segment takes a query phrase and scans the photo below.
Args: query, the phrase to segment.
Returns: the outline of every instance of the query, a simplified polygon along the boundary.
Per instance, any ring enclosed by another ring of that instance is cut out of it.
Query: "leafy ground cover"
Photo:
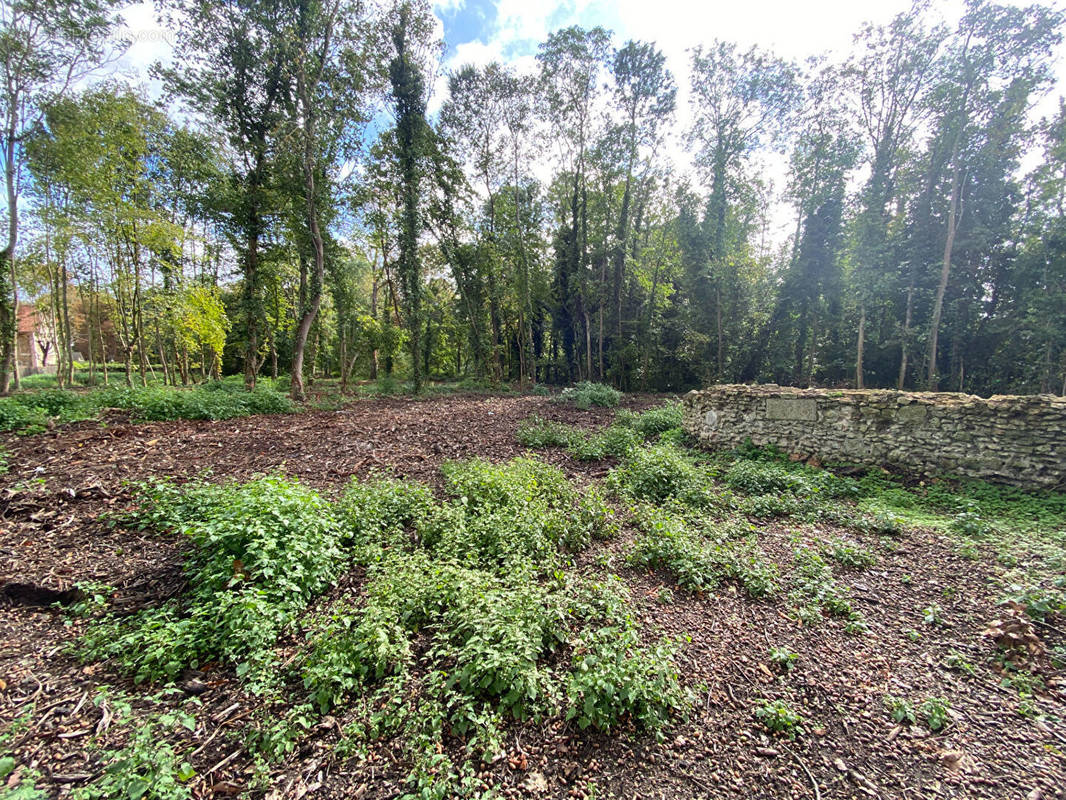
[[[621,398],[621,410],[533,397],[465,394],[415,399],[380,396],[334,410],[286,416],[64,427],[31,436],[9,436],[0,548],[7,632],[0,655],[0,797],[181,798],[225,795],[367,797],[764,797],[1055,797],[1066,779],[1066,638],[1062,496],[946,480],[914,485],[890,475],[816,469],[766,449],[711,454],[691,449],[680,431],[678,406],[651,398]]]
[[[199,419],[218,420],[250,415],[292,412],[294,407],[290,400],[267,381],[250,393],[245,390],[242,383],[232,378],[188,388],[180,388],[158,385],[143,387],[114,386],[83,392],[52,388],[26,391],[0,399],[0,431],[37,433],[59,424],[97,419],[106,409],[117,409],[128,412],[133,421],[161,421],[181,419]]]

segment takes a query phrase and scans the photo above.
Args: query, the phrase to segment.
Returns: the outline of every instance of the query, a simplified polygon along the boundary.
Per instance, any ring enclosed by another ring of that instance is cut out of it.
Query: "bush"
[[[696,466],[685,452],[672,445],[659,444],[648,448],[636,448],[631,450],[621,465],[611,471],[607,479],[608,485],[615,491],[635,499],[656,503],[660,503],[673,498],[691,507],[705,507],[713,505],[714,497],[710,490],[708,477]]]
[[[795,563],[792,579],[794,588],[789,598],[798,605],[805,605],[818,608],[834,616],[854,618],[854,613],[850,604],[846,588],[839,586],[833,578],[831,569],[819,554],[806,548],[799,548],[795,554]]]
[[[346,541],[361,543],[380,539],[382,534],[400,532],[407,528],[416,528],[431,515],[435,504],[432,491],[422,484],[381,477],[374,477],[367,481],[352,479],[340,501],[338,511],[347,528]]]
[[[72,800],[109,800],[116,798],[143,800],[184,800],[192,796],[188,783],[196,774],[190,763],[179,756],[173,745],[161,738],[169,726],[181,725],[191,730],[195,728],[195,720],[187,714],[163,714],[156,720],[140,720],[132,729],[130,740],[125,747],[104,753],[104,772],[89,785],[75,789],[71,794]]]
[[[139,509],[126,518],[128,524],[159,530],[171,530],[189,537],[194,545],[184,564],[190,587],[187,597],[122,618],[107,618],[90,628],[84,640],[83,655],[89,658],[113,658],[138,681],[176,677],[184,669],[216,658],[236,663],[239,676],[254,670],[256,679],[266,679],[274,641],[309,601],[332,583],[345,560],[340,545],[342,529],[332,508],[318,495],[295,482],[275,477],[228,485],[195,484],[178,487],[163,481],[140,486]]]
[[[519,443],[525,447],[537,448],[554,447],[565,447],[569,445],[576,435],[576,431],[564,424],[542,419],[537,415],[524,420],[520,423],[516,432],[516,437]]]
[[[557,401],[571,403],[580,409],[587,410],[593,406],[606,407],[615,407],[621,400],[624,394],[612,387],[602,384],[585,381],[565,389],[558,395]]]
[[[714,588],[722,578],[738,581],[750,596],[756,598],[768,596],[777,591],[777,568],[771,563],[766,561],[758,550],[742,542],[711,543],[704,540],[687,526],[684,520],[675,514],[658,509],[651,509],[644,512],[638,522],[644,533],[635,543],[627,557],[630,564],[647,568],[662,568],[673,574],[680,587],[694,591],[704,591]]]
[[[287,413],[294,410],[294,406],[286,396],[272,388],[261,385],[249,393],[240,385],[229,382],[216,382],[189,389],[166,387],[131,388],[127,387],[105,389],[92,394],[98,405],[129,410],[136,421],[166,421],[180,419],[197,419],[218,420],[257,414]]]
[[[620,410],[616,416],[616,424],[633,429],[646,438],[682,428],[682,407],[680,401],[670,401],[661,406],[636,414],[627,410]]]
[[[641,647],[636,629],[632,625],[596,628],[585,631],[574,645],[573,663],[567,685],[568,710],[566,718],[575,720],[581,729],[591,726],[603,731],[615,730],[625,719],[647,730],[657,731],[667,723],[671,715],[683,707],[684,699],[673,660],[677,648],[665,640],[648,647]]]
[[[634,448],[641,444],[642,438],[636,431],[620,426],[614,425],[602,431],[593,433],[586,437],[574,436],[567,451],[581,460],[601,460],[607,457],[621,458],[625,456]]]
[[[517,458],[503,465],[496,465],[481,459],[446,463],[441,467],[448,493],[473,509],[482,510],[498,509],[538,501],[551,504],[566,502],[572,498],[573,491],[561,470],[532,458]]]
[[[802,731],[801,724],[803,720],[800,714],[792,709],[782,700],[769,701],[764,699],[754,711],[754,716],[763,726],[773,733],[780,733],[792,738]]]
[[[0,430],[5,431],[38,432],[45,429],[49,420],[49,416],[45,409],[24,404],[15,397],[0,398]]]

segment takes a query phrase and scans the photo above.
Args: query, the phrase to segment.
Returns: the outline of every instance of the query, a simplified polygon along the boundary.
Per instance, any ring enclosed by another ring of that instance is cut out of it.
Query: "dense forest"
[[[173,66],[154,68],[163,95],[99,76],[124,48],[116,0],[5,0],[0,35],[0,135],[8,220],[0,256],[0,393],[18,387],[22,320],[35,319],[37,359],[57,363],[59,385],[70,384],[78,361],[101,380],[143,382],[152,374],[177,385],[242,371],[249,387],[262,375],[290,374],[294,398],[319,376],[339,376],[343,384],[390,374],[414,382],[461,378],[526,385],[594,380],[629,390],[680,390],[714,382],[771,381],[784,384],[1024,393],[1066,391],[1066,103],[1049,118],[1034,120],[1034,103],[1054,89],[1052,66],[1064,19],[1059,11],[970,0],[957,24],[942,24],[935,5],[920,2],[888,24],[858,30],[846,59],[791,61],[713,38],[691,52],[689,108],[679,108],[677,80],[654,42],[618,41],[603,28],[557,30],[541,43],[530,73],[500,64],[463,67],[447,75],[447,95],[428,113],[443,50],[426,0],[402,0],[384,8],[354,0],[160,0],[159,17],[175,37]],[[771,235],[771,210],[784,197],[794,221],[787,241]],[[765,166],[775,160],[787,165],[776,186]]]

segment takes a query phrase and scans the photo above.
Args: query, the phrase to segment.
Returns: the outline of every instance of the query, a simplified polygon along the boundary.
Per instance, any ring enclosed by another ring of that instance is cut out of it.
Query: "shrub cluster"
[[[712,488],[709,474],[698,466],[687,452],[672,444],[659,443],[653,446],[631,450],[621,464],[608,475],[607,483],[610,488],[620,494],[635,500],[656,503],[674,500],[693,508],[704,508],[716,504],[718,500]]]
[[[242,484],[176,486],[167,482],[146,483],[140,488],[139,507],[124,520],[127,524],[185,535],[193,543],[184,565],[190,588],[185,596],[123,618],[108,618],[91,628],[83,641],[82,656],[92,659],[112,658],[138,681],[176,678],[184,669],[219,659],[237,664],[238,675],[245,675],[255,688],[270,684],[271,648],[279,635],[316,595],[325,590],[338,575],[345,561],[341,547],[342,529],[335,510],[319,495],[296,482],[268,476]]]
[[[250,393],[240,385],[227,380],[187,389],[162,386],[151,386],[146,388],[110,387],[86,393],[52,388],[22,393],[0,399],[0,431],[40,432],[53,422],[63,423],[95,418],[104,408],[118,408],[131,411],[132,417],[139,421],[159,421],[181,419],[224,419],[255,414],[282,413],[294,411],[293,403],[284,395],[268,386],[260,386]]]
[[[663,569],[672,574],[680,587],[694,591],[705,591],[713,588],[722,580],[735,580],[753,598],[769,596],[777,591],[778,572],[776,566],[765,558],[757,546],[747,538],[734,539],[731,530],[723,529],[718,537],[709,538],[687,521],[681,513],[649,506],[641,509],[637,516],[637,523],[642,532],[627,555],[629,564],[646,568]]]
[[[658,731],[685,702],[668,641],[643,642],[627,591],[616,580],[597,585],[565,574],[568,553],[617,531],[613,508],[595,487],[574,488],[559,469],[527,457],[502,464],[476,460],[444,465],[444,499],[438,502],[427,487],[378,476],[351,484],[339,502],[330,503],[298,484],[275,477],[219,486],[158,483],[142,486],[138,507],[124,523],[186,535],[193,544],[185,566],[190,586],[184,597],[122,619],[105,617],[93,623],[81,646],[85,658],[109,658],[140,680],[172,678],[188,667],[216,660],[234,665],[249,689],[297,692],[292,708],[304,708],[292,722],[266,721],[248,741],[261,758],[281,757],[313,723],[313,717],[345,702],[356,708],[349,738],[393,738],[413,765],[409,780],[420,797],[456,796],[479,784],[470,761],[454,765],[448,754],[448,737],[463,736],[467,753],[496,754],[506,718],[568,719],[606,731],[635,727]],[[306,613],[308,606],[352,563],[365,570],[364,590]],[[278,669],[277,638],[300,625],[306,639],[288,671]]]
[[[586,410],[594,406],[603,407],[616,407],[623,397],[623,393],[607,385],[585,381],[563,390],[557,397],[557,401],[570,403],[582,410]]]

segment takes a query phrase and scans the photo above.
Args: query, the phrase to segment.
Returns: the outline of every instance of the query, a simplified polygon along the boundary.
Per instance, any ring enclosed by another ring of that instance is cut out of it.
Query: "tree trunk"
[[[865,335],[866,313],[865,304],[860,304],[860,318],[859,320],[856,353],[855,380],[855,387],[858,389],[864,389],[864,345]]]
[[[947,225],[947,231],[939,280],[934,303],[930,328],[929,355],[927,378],[927,387],[929,391],[938,391],[937,358],[938,340],[944,300],[949,278],[953,246],[957,228],[957,216],[960,182],[959,170],[957,164],[953,171],[952,184]],[[956,159],[958,145],[956,142]]]

